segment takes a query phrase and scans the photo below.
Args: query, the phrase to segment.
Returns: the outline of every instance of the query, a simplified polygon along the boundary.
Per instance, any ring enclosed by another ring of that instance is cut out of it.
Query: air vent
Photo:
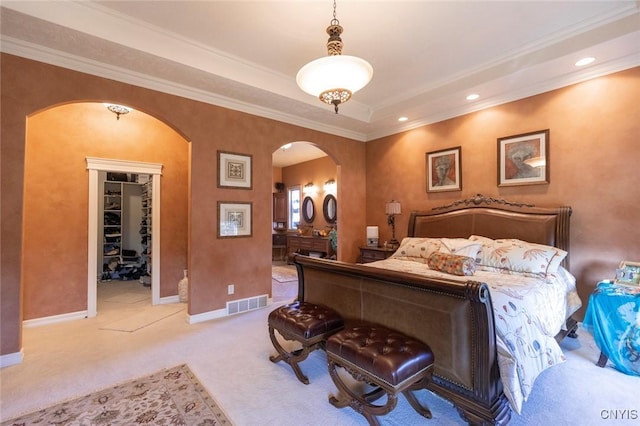
[[[227,315],[232,315],[248,311],[266,307],[268,299],[268,295],[264,294],[259,296],[227,302]]]

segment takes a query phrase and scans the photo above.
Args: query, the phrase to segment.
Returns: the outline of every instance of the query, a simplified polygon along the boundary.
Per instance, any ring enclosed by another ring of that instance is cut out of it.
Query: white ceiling
[[[9,53],[334,134],[366,141],[640,65],[640,1],[392,1],[337,0],[337,17],[343,27],[344,54],[359,56],[371,63],[374,69],[373,81],[340,107],[340,113],[297,88],[295,75],[303,64],[326,55],[326,29],[333,15],[331,0],[259,1],[2,1],[1,50]],[[586,55],[597,57],[592,65],[576,69],[574,62]],[[481,97],[472,103],[464,98],[472,91]],[[398,116],[409,116],[408,122],[398,123]]]

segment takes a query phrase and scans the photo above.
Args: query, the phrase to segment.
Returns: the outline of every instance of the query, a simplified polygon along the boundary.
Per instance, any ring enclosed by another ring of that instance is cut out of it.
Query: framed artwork
[[[512,136],[498,138],[498,186],[508,186],[538,184],[548,184],[550,167],[549,162],[549,129]]]
[[[247,237],[252,236],[252,202],[222,202],[218,201],[218,215],[217,238],[224,238]]]
[[[241,189],[252,189],[252,156],[222,151],[218,151],[218,187],[234,188]]]
[[[461,156],[461,146],[447,149],[436,151],[426,153],[426,160],[427,192],[433,192],[456,191],[462,189]]]
[[[616,271],[616,278],[615,282],[618,284],[622,284],[640,286],[640,263],[636,262],[626,261],[622,260],[620,264]]]

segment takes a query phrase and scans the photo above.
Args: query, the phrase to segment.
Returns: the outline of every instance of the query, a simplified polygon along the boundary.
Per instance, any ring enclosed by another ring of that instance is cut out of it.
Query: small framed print
[[[218,151],[218,187],[242,189],[252,189],[252,156],[230,152]]]
[[[498,186],[507,186],[541,184],[549,184],[549,129],[497,139],[498,145]]]
[[[252,202],[218,202],[218,215],[217,238],[224,238],[247,237],[252,236]]]
[[[616,278],[615,282],[618,284],[631,285],[636,286],[640,286],[640,262],[622,261],[616,271]]]
[[[456,147],[447,149],[436,151],[426,153],[426,165],[427,187],[427,192],[433,192],[456,191],[462,189],[461,156],[461,147]]]

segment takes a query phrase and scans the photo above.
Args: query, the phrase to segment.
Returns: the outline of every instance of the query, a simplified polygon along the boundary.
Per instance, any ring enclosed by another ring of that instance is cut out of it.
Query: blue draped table
[[[601,281],[590,296],[585,318],[582,325],[593,334],[595,342],[601,351],[601,355],[597,365],[604,368],[608,358],[615,368],[626,374],[640,376],[640,287],[620,285],[610,281]]]

